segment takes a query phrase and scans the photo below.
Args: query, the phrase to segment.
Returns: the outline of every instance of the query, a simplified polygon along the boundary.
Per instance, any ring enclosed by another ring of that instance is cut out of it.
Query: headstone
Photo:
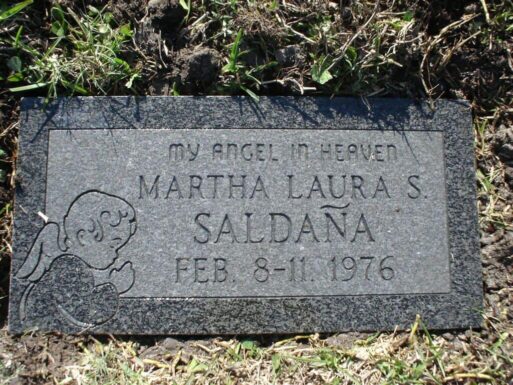
[[[83,97],[57,100],[45,106],[43,99],[23,99],[19,144],[9,324],[13,333],[31,329],[100,333],[135,334],[226,334],[329,332],[352,330],[385,330],[410,327],[418,313],[431,329],[479,327],[482,291],[477,224],[473,140],[469,105],[459,101],[438,101],[432,110],[426,103],[397,99],[262,97],[258,104],[245,97]]]

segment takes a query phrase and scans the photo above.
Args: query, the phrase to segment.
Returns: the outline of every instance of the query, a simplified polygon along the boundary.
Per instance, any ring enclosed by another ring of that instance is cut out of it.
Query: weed
[[[147,383],[144,374],[137,370],[127,360],[130,356],[130,347],[122,350],[118,349],[112,344],[107,344],[95,343],[90,349],[84,347],[82,366],[78,368],[74,368],[76,375],[83,375],[84,382],[91,385],[142,385]]]
[[[479,221],[482,227],[485,228],[491,224],[499,228],[507,228],[512,225],[506,222],[503,210],[506,209],[502,203],[505,203],[505,198],[503,198],[496,187],[496,182],[500,175],[500,171],[497,167],[492,166],[489,172],[484,172],[478,168],[477,172],[478,190],[480,216]]]
[[[358,341],[358,346],[371,352],[365,359],[351,358],[351,353],[340,346],[327,346],[324,340],[315,335],[306,340],[307,344],[298,344],[294,338],[277,342],[267,347],[258,347],[254,341],[213,339],[204,346],[203,353],[198,351],[192,352],[186,348],[174,353],[164,351],[149,358],[144,358],[144,348],[132,342],[112,340],[105,343],[94,341],[82,346],[79,365],[71,365],[65,369],[67,382],[87,385],[110,384],[147,384],[160,383],[190,384],[194,383],[207,384],[263,383],[290,384],[322,383],[329,384],[369,384],[412,385],[419,384],[476,383],[480,381],[501,384],[506,384],[508,374],[507,369],[513,363],[507,353],[511,347],[511,331],[502,330],[497,341],[483,342],[476,346],[471,341],[462,343],[461,351],[457,353],[442,337],[431,335],[419,317],[413,326],[408,344],[404,345],[404,335],[380,334],[377,338]]]
[[[8,62],[11,73],[8,78],[8,83],[26,83],[25,85],[10,87],[11,92],[21,92],[39,89],[46,89],[48,98],[56,98],[60,93],[69,94],[80,94],[85,95],[94,93],[107,94],[123,82],[125,88],[132,89],[133,81],[138,77],[138,73],[124,60],[120,56],[124,44],[129,41],[132,35],[132,30],[128,24],[116,26],[111,13],[90,6],[87,13],[80,15],[71,10],[64,11],[59,5],[51,8],[51,23],[52,43],[46,51],[42,52],[20,39],[20,30],[12,42],[14,48],[18,49],[18,55],[11,57]]]
[[[7,4],[3,3],[0,6],[0,23],[14,16],[33,3],[33,0],[25,0],[14,4],[10,6],[7,6]]]
[[[231,46],[230,53],[227,59],[227,64],[222,69],[222,71],[227,77],[223,88],[229,91],[241,90],[258,103],[259,98],[252,88],[259,88],[261,82],[257,77],[261,75],[264,70],[271,67],[277,63],[271,62],[264,65],[248,66],[240,59],[250,51],[240,51],[243,35],[243,31],[239,30]]]
[[[191,9],[191,0],[180,0],[180,4],[182,7],[186,12],[186,14],[184,18],[184,22],[186,22],[188,21]]]
[[[314,63],[311,70],[311,75],[313,80],[318,83],[322,85],[333,79],[333,76],[330,72],[330,66],[331,62],[328,56],[320,56]]]
[[[401,55],[407,47],[415,46],[421,39],[415,31],[417,21],[411,9],[404,10],[392,3],[388,7],[377,2],[373,9],[359,2],[351,2],[351,6],[343,8],[345,15],[351,19],[350,28],[340,17],[339,10],[332,3],[314,2],[306,6],[293,2],[261,1],[236,2],[227,0],[216,0],[209,2],[195,1],[190,13],[189,22],[193,42],[201,36],[206,43],[224,52],[226,61],[218,92],[243,92],[256,99],[256,94],[266,92],[275,85],[284,87],[297,93],[321,92],[325,94],[341,94],[354,93],[370,95],[382,93],[391,87],[384,79],[404,67]],[[276,52],[284,47],[293,47],[297,57],[286,63],[278,63]]]
[[[262,355],[262,349],[259,348],[256,342],[250,340],[246,340],[241,342],[241,346],[245,353],[245,358],[249,358],[256,359],[260,358]]]

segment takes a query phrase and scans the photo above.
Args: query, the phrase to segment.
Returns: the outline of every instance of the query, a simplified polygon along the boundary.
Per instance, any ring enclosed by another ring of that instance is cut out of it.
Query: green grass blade
[[[10,88],[9,89],[10,92],[22,92],[31,90],[38,89],[46,87],[49,83],[45,82],[43,83],[36,83],[18,87]]]
[[[4,21],[13,16],[21,11],[25,8],[33,3],[33,0],[26,0],[19,3],[15,4],[8,9],[0,13],[0,22]]]

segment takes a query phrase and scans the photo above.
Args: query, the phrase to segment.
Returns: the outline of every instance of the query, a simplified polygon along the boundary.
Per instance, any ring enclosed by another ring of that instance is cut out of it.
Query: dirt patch
[[[509,167],[513,167],[513,127],[507,127],[504,125],[502,125],[494,136],[491,141],[491,146],[494,151],[504,164]]]
[[[184,20],[186,13],[184,9],[180,4],[178,0],[149,0],[147,7],[148,11],[147,16],[149,23],[156,29],[160,31],[164,34],[170,34],[175,33]]]
[[[465,12],[474,12],[478,11],[476,2],[469,0],[438,0],[429,2],[427,26],[427,32],[432,36],[439,34],[441,30],[455,20],[459,20]]]
[[[184,49],[177,51],[169,56],[166,60],[170,64],[171,70],[166,74],[153,80],[149,87],[149,94],[154,95],[171,95],[177,92],[188,94],[200,94],[208,91],[212,86],[216,80],[219,74],[221,66],[221,55],[214,49],[203,47],[195,47],[197,48]]]
[[[221,56],[216,50],[209,48],[195,48],[193,49],[185,49],[178,51],[175,57],[176,67],[181,84],[184,86],[187,93],[198,92],[202,90],[208,90],[211,86],[218,76],[221,64]]]
[[[147,11],[146,6],[147,0],[132,0],[128,1],[124,0],[110,0],[108,4],[108,8],[113,14],[115,19],[122,22],[128,22],[132,23],[141,20],[145,15]]]
[[[259,39],[276,44],[280,44],[280,43],[286,35],[283,30],[283,26],[272,13],[272,9],[263,5],[259,5],[257,3],[252,6],[246,8],[242,8],[237,14],[234,20],[234,24],[237,29],[244,31],[244,34],[252,39],[254,43],[258,43]]]
[[[71,336],[53,335],[47,335],[43,339],[39,334],[28,335],[12,338],[4,329],[1,333],[0,344],[0,358],[2,362],[0,369],[3,378],[12,378],[8,385],[37,384],[46,384],[50,382],[52,378],[58,377],[62,377],[64,370],[64,366],[72,364],[76,358],[79,351],[78,345],[83,339]]]

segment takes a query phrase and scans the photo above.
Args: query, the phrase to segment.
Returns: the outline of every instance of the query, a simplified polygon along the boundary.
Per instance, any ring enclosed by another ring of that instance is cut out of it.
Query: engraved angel
[[[24,263],[16,274],[16,278],[28,282],[20,304],[20,316],[23,321],[29,315],[39,319],[51,316],[51,311],[57,311],[61,318],[78,327],[90,327],[105,322],[117,312],[119,295],[129,290],[133,284],[135,277],[131,262],[126,262],[120,267],[114,266],[119,251],[129,240],[136,230],[136,220],[134,208],[122,198],[95,190],[89,190],[75,198],[63,219],[62,230],[58,223],[49,222],[42,228],[28,253]]]

